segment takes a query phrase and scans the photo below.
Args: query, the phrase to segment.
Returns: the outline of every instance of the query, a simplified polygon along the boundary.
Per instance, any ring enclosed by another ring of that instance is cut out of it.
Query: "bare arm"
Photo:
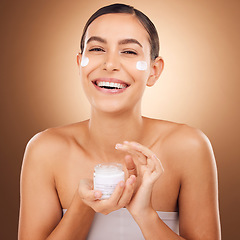
[[[106,214],[123,207],[127,205],[131,199],[134,190],[135,176],[129,176],[126,182],[120,182],[111,197],[106,200],[98,200],[101,196],[101,192],[93,190],[91,180],[85,179],[80,179],[79,187],[76,191],[67,213],[62,217],[62,208],[59,200],[54,177],[55,173],[55,167],[59,158],[68,158],[68,143],[65,138],[61,139],[52,136],[47,133],[43,133],[31,140],[27,147],[23,163],[21,178],[21,199],[19,225],[19,240],[25,240],[29,239],[33,240],[54,239],[62,240],[80,239],[86,239],[94,216],[94,212],[100,212]]]
[[[94,215],[94,211],[83,203],[78,195],[78,191],[76,188],[76,193],[68,210],[62,219],[62,210],[55,186],[54,175],[54,166],[53,159],[57,157],[57,153],[61,148],[66,151],[66,143],[54,139],[54,145],[52,142],[51,135],[49,138],[48,134],[43,134],[43,136],[38,136],[31,140],[27,147],[24,158],[21,176],[21,200],[19,222],[19,240],[25,240],[29,239],[33,240],[54,239],[85,239],[88,233]]]
[[[218,184],[216,164],[213,151],[210,143],[206,136],[198,130],[197,135],[191,138],[190,148],[188,153],[182,155],[183,159],[185,158],[182,178],[181,181],[181,188],[179,198],[179,200],[180,233],[188,239],[194,239],[217,240],[221,239],[220,226],[218,199]]]
[[[139,179],[141,179],[139,187],[136,192],[136,193],[131,201],[127,206],[128,211],[130,212],[136,222],[139,226],[146,240],[162,239],[171,240],[177,239],[175,240],[183,239],[169,228],[160,218],[152,206],[151,197],[154,184],[158,178],[161,178],[161,175],[164,174],[164,169],[161,162],[153,152],[149,149],[137,143],[133,142],[124,142],[124,144],[118,144],[117,149],[128,152],[131,156],[126,155],[125,159],[129,162],[129,165],[132,160],[132,169],[138,168]],[[137,168],[133,161],[140,163]]]
[[[53,231],[47,238],[47,240],[58,239],[86,239],[86,237],[89,231],[94,215],[95,212],[88,206],[83,203],[79,196],[78,192],[76,192],[72,203],[70,207],[62,219],[57,226]]]
[[[193,240],[202,239],[217,240],[221,239],[220,232],[220,226],[218,204],[217,181],[217,174],[214,156],[210,143],[206,137],[199,131],[185,128],[184,132],[180,134],[173,140],[180,144],[177,145],[171,142],[169,151],[173,152],[171,157],[182,163],[179,168],[181,173],[181,185],[179,198],[180,236],[173,232],[158,216],[150,204],[150,199],[152,187],[144,184],[144,179],[136,194],[128,208],[141,229],[145,239],[184,239]],[[124,146],[125,150],[134,155],[138,155],[139,162],[143,162],[144,158],[147,159],[147,166],[154,158],[151,157],[152,153],[142,145],[136,146],[130,143]],[[133,153],[137,150],[137,154]],[[144,202],[148,204],[143,205]],[[173,151],[173,146],[175,147]]]

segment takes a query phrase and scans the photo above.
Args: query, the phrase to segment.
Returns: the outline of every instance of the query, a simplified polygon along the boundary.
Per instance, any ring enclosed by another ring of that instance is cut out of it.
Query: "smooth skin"
[[[153,62],[150,58],[150,46],[147,32],[141,24],[135,17],[128,14],[106,14],[93,21],[87,31],[83,55],[89,58],[89,65],[81,67],[81,53],[77,58],[82,85],[91,105],[91,118],[86,121],[56,128],[49,129],[34,136],[27,145],[22,168],[21,181],[21,200],[19,224],[19,240],[68,239],[86,239],[89,230],[95,213],[100,212],[106,214],[121,208],[126,207],[137,223],[146,239],[190,239],[217,240],[221,239],[218,200],[217,171],[213,152],[210,142],[201,131],[182,124],[146,118],[141,116],[141,99],[146,86],[153,86],[159,77],[163,69],[163,60],[159,57]],[[126,175],[126,181],[119,183],[109,200],[99,200],[101,192],[93,190],[92,181],[94,166],[103,162],[116,162],[124,164],[124,168]],[[118,94],[109,94],[98,91],[91,81],[99,77],[121,79],[130,85],[126,90]],[[180,236],[173,232],[158,216],[156,211],[179,211],[180,231]],[[146,61],[149,68],[145,71],[136,70],[136,61]],[[126,40],[135,38],[141,45]],[[66,213],[62,218],[62,209],[69,209]]]

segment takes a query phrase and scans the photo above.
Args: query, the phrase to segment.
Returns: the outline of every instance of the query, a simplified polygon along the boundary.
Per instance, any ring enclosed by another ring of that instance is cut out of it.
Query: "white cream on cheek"
[[[136,64],[136,69],[141,70],[139,71],[143,71],[147,70],[147,62],[145,61],[138,61]]]
[[[148,70],[147,69],[147,62],[145,61],[138,61],[136,64],[136,69],[142,71]],[[89,63],[89,58],[84,56],[83,54],[81,61],[81,65],[82,67],[86,67]]]
[[[81,63],[82,68],[83,67],[87,66],[89,62],[89,58],[84,56],[82,56]]]

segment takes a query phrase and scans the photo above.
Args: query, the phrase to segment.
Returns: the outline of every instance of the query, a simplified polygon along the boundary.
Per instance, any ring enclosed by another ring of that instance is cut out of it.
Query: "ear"
[[[163,70],[164,66],[164,62],[162,58],[161,57],[157,57],[153,62],[151,65],[151,70],[149,78],[148,77],[147,83],[146,85],[150,87],[154,85],[160,76]]]
[[[77,61],[78,67],[80,67],[82,56],[81,52],[80,54],[79,52],[77,55]]]

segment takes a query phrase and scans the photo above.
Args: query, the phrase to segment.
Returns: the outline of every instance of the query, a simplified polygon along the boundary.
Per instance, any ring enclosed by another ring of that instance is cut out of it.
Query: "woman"
[[[185,125],[142,117],[141,112],[141,99],[146,86],[153,86],[161,74],[164,64],[162,59],[158,56],[159,44],[157,33],[153,24],[143,13],[129,6],[121,4],[114,4],[98,10],[89,20],[84,28],[81,44],[81,51],[76,58],[83,87],[91,106],[91,116],[89,120],[71,125],[50,129],[38,134],[28,143],[23,162],[21,182],[21,198],[19,232],[19,240],[30,239],[135,239],[220,239],[220,225],[218,208],[217,175],[214,157],[210,142],[202,132]],[[102,193],[92,188],[92,181],[95,164],[111,162],[123,163],[127,180],[119,182],[110,199],[100,200]]]

